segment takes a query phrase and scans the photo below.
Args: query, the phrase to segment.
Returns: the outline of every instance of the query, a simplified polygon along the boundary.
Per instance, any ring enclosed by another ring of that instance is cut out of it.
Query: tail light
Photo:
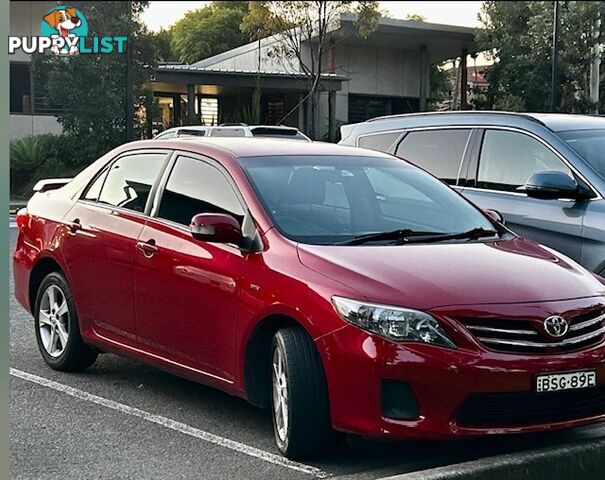
[[[29,219],[29,215],[27,209],[28,208],[22,208],[17,212],[16,217],[16,222],[17,226],[21,231],[27,224]]]

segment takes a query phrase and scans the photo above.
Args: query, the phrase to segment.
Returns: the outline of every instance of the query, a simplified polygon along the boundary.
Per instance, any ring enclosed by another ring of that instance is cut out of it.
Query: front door
[[[152,188],[165,162],[166,153],[148,153],[123,156],[114,162],[94,180],[84,194],[67,215],[66,219],[72,227],[71,233],[65,238],[62,250],[73,282],[74,296],[84,330],[92,327],[98,334],[131,346],[136,345],[133,293],[133,266],[136,243],[145,223],[145,211]]]
[[[524,185],[531,175],[538,172],[551,171],[563,172],[573,178],[573,173],[564,161],[542,142],[527,134],[515,131],[493,129],[485,131],[479,159],[475,188],[464,188],[463,194],[482,208],[498,210],[503,216],[508,227],[518,234],[553,248],[580,262],[582,221],[588,202],[563,199],[546,200],[533,198],[515,191],[517,187]]]
[[[213,376],[231,380],[235,371],[235,340],[238,297],[246,256],[238,247],[195,240],[188,230],[193,215],[209,212],[229,213],[242,222],[245,214],[245,210],[226,174],[208,159],[179,156],[172,167],[155,211],[140,235],[140,248],[136,255],[134,281],[137,330],[141,347],[157,355],[194,368]]]

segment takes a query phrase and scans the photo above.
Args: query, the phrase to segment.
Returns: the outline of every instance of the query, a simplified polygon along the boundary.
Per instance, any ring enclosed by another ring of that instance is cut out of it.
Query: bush
[[[39,179],[58,177],[69,177],[82,168],[83,164],[83,159],[73,155],[74,148],[70,138],[65,135],[57,135],[47,134],[28,137],[12,142],[10,146],[10,172],[11,198],[24,199],[31,196],[32,188]]]

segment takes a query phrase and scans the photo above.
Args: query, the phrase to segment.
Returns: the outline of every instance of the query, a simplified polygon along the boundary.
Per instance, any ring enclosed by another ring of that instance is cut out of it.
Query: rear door
[[[72,226],[72,232],[63,239],[62,249],[73,283],[73,289],[80,319],[85,329],[92,327],[96,333],[127,345],[136,345],[136,333],[134,317],[133,288],[133,264],[137,241],[146,221],[146,214],[151,193],[165,163],[167,152],[151,151],[145,153],[127,154],[116,159],[94,179],[65,218]]]
[[[464,195],[483,209],[496,209],[503,215],[508,227],[520,235],[530,238],[555,249],[579,261],[581,253],[581,241],[582,217],[589,202],[563,199],[546,200],[531,198],[515,190],[524,184],[532,174],[545,171],[559,171],[574,177],[574,173],[554,149],[538,138],[528,133],[516,130],[491,128],[484,131],[477,160],[470,168],[472,179],[464,190]]]
[[[395,155],[409,162],[422,168],[451,186],[463,186],[466,181],[466,164],[465,160],[468,156],[473,132],[471,128],[449,128],[447,129],[428,129],[409,131],[400,139],[398,145],[394,148]]]

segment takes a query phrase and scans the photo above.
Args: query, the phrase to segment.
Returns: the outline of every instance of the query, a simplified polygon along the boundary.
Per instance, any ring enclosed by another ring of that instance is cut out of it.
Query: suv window
[[[535,173],[547,171],[556,171],[565,173],[572,176],[571,170],[548,148],[542,143],[526,134],[500,130],[486,130],[484,137],[480,157],[477,179],[477,186],[481,188],[504,191],[512,191],[525,184],[529,177]]]
[[[471,129],[449,129],[441,130],[412,131],[406,135],[397,148],[396,155],[426,170],[433,175],[451,185],[456,185],[461,164],[471,132]]]
[[[187,157],[179,157],[176,162],[163,192],[157,216],[164,219],[184,225],[189,225],[194,215],[202,213],[225,213],[233,215],[241,224],[245,212],[234,191],[233,187],[222,172],[217,168],[203,161]]]
[[[360,147],[379,151],[383,152],[387,152],[391,146],[399,136],[402,132],[385,132],[385,133],[365,135],[358,138],[357,145]]]
[[[162,169],[166,156],[165,154],[146,154],[129,155],[119,159],[110,167],[97,202],[140,212],[144,212],[151,189]]]

